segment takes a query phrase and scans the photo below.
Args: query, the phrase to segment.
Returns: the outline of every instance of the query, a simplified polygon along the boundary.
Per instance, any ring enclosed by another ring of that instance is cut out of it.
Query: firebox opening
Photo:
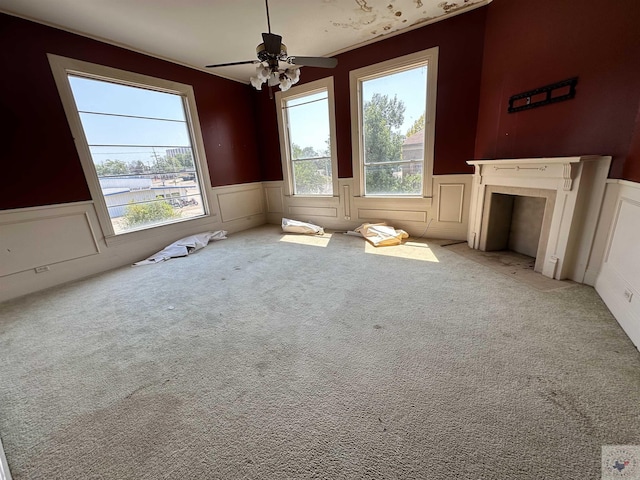
[[[533,258],[537,258],[547,199],[542,197],[537,197],[492,193],[490,202],[484,249],[486,251],[494,251],[509,250],[526,255]]]

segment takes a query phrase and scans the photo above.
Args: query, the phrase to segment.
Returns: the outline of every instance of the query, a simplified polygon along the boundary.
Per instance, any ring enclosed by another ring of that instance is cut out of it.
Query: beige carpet
[[[338,234],[321,238],[283,236],[276,227],[267,226],[230,236],[189,257],[151,266],[121,269],[0,305],[0,433],[14,479],[448,479],[599,479],[602,444],[640,444],[640,356],[591,287],[582,286],[543,293],[425,240],[376,251],[361,239]]]
[[[570,280],[557,280],[546,277],[539,273],[534,271],[535,262],[535,258],[512,251],[494,251],[486,252],[470,248],[466,242],[460,243],[459,242],[453,243],[448,242],[441,244],[451,251],[464,256],[476,262],[486,266],[497,272],[501,273],[526,284],[541,291],[549,291],[572,287],[578,285]]]

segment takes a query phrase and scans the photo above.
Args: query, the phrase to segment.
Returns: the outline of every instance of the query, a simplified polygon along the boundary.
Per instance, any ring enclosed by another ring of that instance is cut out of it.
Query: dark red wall
[[[439,45],[438,85],[437,95],[434,174],[472,173],[465,161],[473,158],[481,72],[486,6],[476,10],[338,55],[338,66],[331,70],[305,67],[301,71],[301,84],[330,75],[334,77],[338,164],[339,178],[352,177],[351,126],[349,80],[349,71]],[[263,179],[268,180],[282,180],[279,144],[266,141],[266,137],[277,137],[275,101],[269,99],[266,89],[259,96],[259,122],[261,126],[261,157],[263,164]]]
[[[0,13],[0,93],[0,163],[2,167],[2,186],[0,190],[0,209],[5,209],[90,200],[90,195],[46,55],[51,53],[192,85],[195,93],[212,186],[261,181],[254,122],[254,102],[250,87],[245,85],[103,43]]]
[[[440,46],[434,172],[438,174],[471,172],[465,161],[471,158],[496,158],[590,154],[606,154],[615,157],[610,176],[640,182],[640,34],[640,3],[636,0],[517,0],[495,0],[485,7],[339,55],[339,66],[333,70],[303,68],[302,83],[332,74],[335,81],[339,177],[352,177],[349,70],[435,46]],[[213,186],[282,179],[275,105],[266,92],[252,92],[249,86],[0,13],[0,93],[0,163],[2,170],[0,209],[25,207],[88,200],[90,196],[48,62],[47,52],[186,83],[194,87]],[[513,114],[506,113],[508,96],[573,76],[579,76],[577,96],[573,100]]]
[[[614,156],[610,176],[617,178],[625,171],[640,179],[640,166],[623,168],[629,150],[640,98],[640,2],[636,0],[495,0],[488,6],[480,103],[475,154],[476,158],[502,158],[601,154]],[[507,113],[508,99],[512,95],[575,76],[579,77],[576,97],[572,100],[511,114]],[[634,162],[639,161],[637,152]]]

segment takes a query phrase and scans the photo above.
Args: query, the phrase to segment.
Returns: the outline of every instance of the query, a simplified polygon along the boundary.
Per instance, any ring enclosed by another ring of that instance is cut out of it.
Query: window
[[[333,196],[337,189],[336,183],[337,169],[334,141],[335,135],[333,104],[333,83],[331,77],[292,88],[285,92],[276,92],[276,101],[281,110],[278,120],[280,133],[283,169],[287,194],[302,196]]]
[[[366,197],[431,197],[431,184],[433,157],[437,68],[437,47],[356,70],[351,72],[352,120],[354,175],[361,194]]]
[[[75,138],[100,221],[107,237],[195,218],[207,215],[206,197],[202,187],[203,169],[199,161],[199,150],[194,144],[196,120],[190,113],[195,106],[191,87],[51,55],[50,59],[73,134]]]

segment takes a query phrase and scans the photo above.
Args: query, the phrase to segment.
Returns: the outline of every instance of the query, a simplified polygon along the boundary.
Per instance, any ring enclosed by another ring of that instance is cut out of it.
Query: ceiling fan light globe
[[[297,68],[290,68],[286,70],[286,74],[291,80],[293,84],[297,83],[299,81],[300,77],[300,70]]]
[[[278,85],[280,81],[279,76],[280,75],[276,72],[273,72],[268,79],[268,85],[270,86],[274,86]]]
[[[292,83],[290,79],[286,77],[284,79],[280,81],[280,90],[283,91],[287,91],[292,85]]]
[[[270,70],[266,67],[262,65],[259,65],[256,69],[256,74],[257,78],[261,80],[263,82],[267,80],[269,78],[270,74]]]
[[[261,88],[264,82],[262,79],[255,77],[251,77],[250,82],[251,80],[251,85],[258,90],[261,90]]]

